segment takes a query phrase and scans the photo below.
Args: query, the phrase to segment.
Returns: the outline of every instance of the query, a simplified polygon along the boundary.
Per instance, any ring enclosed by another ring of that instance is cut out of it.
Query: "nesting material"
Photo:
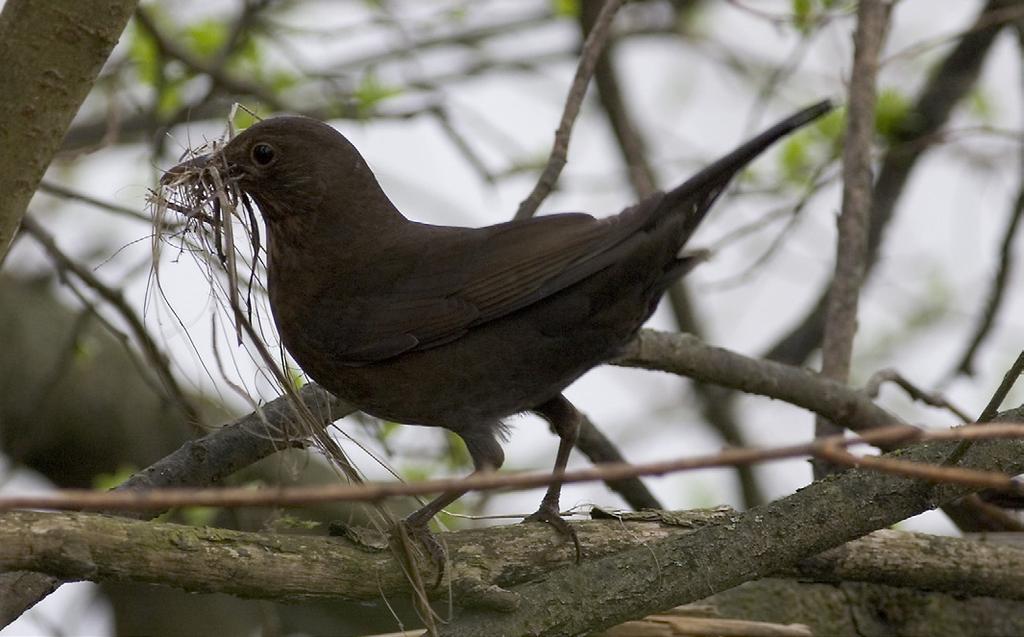
[[[214,266],[208,277],[214,296],[226,301],[234,323],[239,344],[243,328],[239,320],[243,317],[252,318],[252,291],[263,286],[259,282],[259,256],[262,248],[260,231],[252,201],[239,189],[220,153],[223,143],[214,141],[192,152],[193,159],[180,164],[163,176],[157,189],[151,190],[149,198],[154,226],[154,269],[159,262],[160,246],[167,237],[169,228],[180,228],[182,240],[179,247],[192,253],[208,265]],[[240,301],[241,281],[240,270],[247,275],[245,308]],[[170,211],[182,217],[183,224],[167,223]],[[227,278],[222,285],[217,284],[217,269]]]

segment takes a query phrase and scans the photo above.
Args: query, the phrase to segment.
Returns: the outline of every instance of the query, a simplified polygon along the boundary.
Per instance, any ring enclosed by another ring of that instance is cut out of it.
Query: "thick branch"
[[[710,346],[694,336],[683,334],[672,334],[644,329],[614,364],[663,371],[690,377],[700,381],[781,400],[802,407],[854,430],[861,431],[901,423],[899,418],[873,403],[868,396],[841,383],[827,379],[812,371],[780,363],[750,358],[726,349]]]
[[[827,584],[775,578],[768,578],[747,583],[701,601],[701,605],[710,605],[720,617],[739,617],[777,624],[806,624],[815,636],[848,637],[915,635],[931,637],[990,637],[994,635],[1024,635],[1024,606],[1018,601],[984,597],[966,597],[962,595],[850,581],[837,584]]]
[[[0,16],[0,106],[0,194],[0,264],[5,256],[27,206],[72,120],[123,30],[136,4],[137,0],[55,0],[44,2],[28,0],[7,0]]]
[[[410,590],[409,579],[391,551],[370,548],[342,538],[256,533],[192,527],[166,523],[143,523],[120,518],[77,513],[12,512],[3,515],[0,527],[0,565],[6,568],[36,568],[64,578],[159,583],[198,592],[222,592],[240,596],[291,602],[321,598],[371,601]],[[446,583],[431,592],[438,598],[447,595],[449,581],[457,590],[462,580],[509,586],[543,576],[547,572],[573,563],[573,549],[546,526],[529,524],[497,527],[442,534],[452,565],[446,569]],[[728,520],[729,511],[683,513],[643,521],[625,522],[615,520],[593,521],[575,524],[589,556],[606,555],[663,538],[690,532],[692,525]],[[424,561],[423,569],[434,568]]]
[[[0,527],[0,567],[44,570],[61,578],[161,584],[195,592],[215,592],[286,602],[331,599],[370,601],[409,592],[409,582],[390,551],[371,550],[352,541],[328,537],[246,532],[134,521],[92,514],[31,512],[4,513]],[[880,531],[807,559],[774,575],[823,582],[859,581],[967,595],[1024,600],[1024,547],[896,531]],[[572,553],[561,538],[541,525],[511,525],[441,534],[452,557],[446,583],[431,592],[439,599],[454,591],[458,605],[486,604],[489,598],[474,598],[463,585],[469,582],[506,587],[522,584],[573,565]],[[574,524],[592,559],[683,537],[709,525],[726,525],[734,522],[737,512],[722,509],[635,514]],[[496,590],[491,602],[514,597]]]
[[[132,490],[179,487],[202,487],[220,484],[227,477],[287,447],[307,442],[300,437],[306,433],[297,426],[298,417],[288,397],[281,397],[197,440],[187,442],[180,448],[149,467],[131,476],[116,490]],[[353,412],[353,408],[311,382],[300,389],[298,395],[306,407],[325,426]],[[109,513],[146,519],[160,515],[160,510],[140,516],[138,512],[121,511]]]
[[[916,481],[857,470],[851,470],[815,483],[790,496],[739,515],[728,524],[703,527],[688,535],[655,542],[551,574],[543,580],[514,588],[522,602],[516,611],[502,616],[473,610],[442,630],[442,634],[460,636],[506,634],[577,635],[696,600],[771,573],[824,550],[935,507],[967,493],[965,489],[952,486],[929,486]],[[1024,441],[975,443],[961,465],[978,469],[994,469],[1014,474],[1024,471]],[[895,454],[905,461],[940,463],[952,452],[955,444],[921,444]]]

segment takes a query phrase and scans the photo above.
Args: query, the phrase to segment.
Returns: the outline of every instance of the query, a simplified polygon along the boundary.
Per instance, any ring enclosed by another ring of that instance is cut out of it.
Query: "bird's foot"
[[[427,556],[433,563],[437,573],[434,584],[435,588],[440,585],[445,573],[447,561],[447,553],[445,547],[429,528],[427,523],[422,523],[412,520],[411,517],[399,521],[396,531],[401,540],[407,538],[415,540],[425,549]],[[402,543],[409,551],[417,549],[406,542]]]
[[[557,531],[564,536],[568,537],[574,544],[576,563],[579,564],[582,560],[582,552],[581,545],[576,530],[571,526],[561,517],[557,505],[542,502],[540,508],[534,513],[524,518],[523,523],[532,522],[544,522],[552,526]]]

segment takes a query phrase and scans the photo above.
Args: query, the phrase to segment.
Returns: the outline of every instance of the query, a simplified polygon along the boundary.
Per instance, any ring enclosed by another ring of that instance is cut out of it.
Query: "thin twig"
[[[514,217],[516,219],[525,219],[533,216],[543,201],[552,190],[567,160],[568,148],[573,126],[580,110],[587,86],[596,66],[598,58],[608,39],[611,24],[614,16],[625,0],[606,0],[593,28],[584,43],[579,62],[565,105],[558,128],[555,133],[555,140],[548,162],[532,192],[520,205]]]
[[[1001,243],[999,266],[990,288],[983,311],[977,325],[967,346],[950,376],[962,373],[971,376],[974,371],[974,357],[991,330],[998,312],[1004,300],[1011,271],[1015,262],[1013,246],[1024,215],[1024,180],[1022,182]]]
[[[997,489],[1009,491],[1016,495],[1024,493],[1024,484],[1015,477],[995,472],[921,463],[885,457],[869,456],[858,456],[849,452],[839,438],[830,438],[819,445],[815,451],[815,455],[837,465],[847,468],[864,468],[884,473],[918,479],[934,484],[955,484],[978,489]],[[994,426],[978,426],[978,430]],[[970,438],[967,442],[972,442],[980,438]]]
[[[1006,373],[1001,383],[980,415],[977,422],[982,424],[991,422],[998,413],[998,409],[1016,382],[1024,372],[1024,351],[1022,351]],[[956,464],[962,459],[973,444],[971,440],[963,440],[954,450],[944,462],[944,466],[952,466]]]
[[[905,445],[910,443],[961,440],[1024,439],[1024,424],[1000,424],[972,425],[941,431],[925,431],[912,426],[901,425],[875,430],[855,438],[834,436],[802,444],[761,449],[730,449],[708,456],[683,458],[640,464],[617,463],[556,473],[536,472],[517,474],[490,472],[465,477],[409,483],[382,483],[340,484],[298,487],[191,489],[166,489],[124,492],[95,491],[82,489],[66,489],[45,494],[0,496],[0,510],[35,508],[70,510],[133,510],[166,509],[184,506],[242,507],[247,506],[301,506],[320,503],[349,501],[374,502],[393,496],[422,495],[453,490],[524,489],[542,487],[556,481],[563,483],[618,480],[645,475],[659,476],[682,471],[757,463],[808,455],[833,459],[842,455],[836,450],[863,444],[879,446]],[[923,471],[919,462],[909,469],[903,463],[876,463],[853,456],[843,461],[850,466],[870,466],[885,472],[937,482],[959,484],[975,488],[990,488],[1024,494],[1024,484],[1014,478],[997,472],[970,470],[945,471],[939,466]]]
[[[895,369],[884,369],[875,373],[866,384],[864,390],[867,395],[873,398],[877,398],[882,384],[886,382],[892,382],[905,391],[912,399],[920,401],[928,405],[946,409],[958,417],[963,422],[971,421],[971,417],[964,411],[958,408],[940,394],[923,390],[910,381]]]
[[[858,6],[858,18],[854,41],[855,48],[848,107],[848,121],[843,150],[843,197],[841,214],[839,218],[835,269],[829,293],[822,352],[822,375],[845,382],[848,377],[856,328],[859,293],[866,266],[868,229],[872,195],[871,148],[874,131],[876,88],[879,52],[887,29],[890,6],[887,0],[862,0]],[[816,420],[815,433],[817,437],[837,434],[842,430],[840,426],[820,418]],[[818,462],[814,467],[814,478],[821,478],[832,470]]]
[[[147,223],[153,222],[149,216],[132,208],[99,199],[57,183],[43,179],[39,186],[39,190],[48,194],[62,198],[85,203],[97,208],[122,216]]]
[[[978,418],[978,422],[984,423],[992,420],[998,412],[998,409],[1018,379],[1024,372],[1024,351],[1022,351],[1006,373],[1001,383],[985,408]]]
[[[22,221],[22,227],[25,232],[33,237],[60,268],[71,272],[80,280],[113,307],[124,319],[141,348],[143,353],[161,380],[172,401],[179,407],[193,426],[199,426],[202,422],[197,410],[184,393],[171,371],[168,359],[154,341],[140,318],[127,302],[120,291],[108,286],[95,277],[92,272],[65,254],[57,245],[53,237],[38,224],[32,216],[26,215]]]

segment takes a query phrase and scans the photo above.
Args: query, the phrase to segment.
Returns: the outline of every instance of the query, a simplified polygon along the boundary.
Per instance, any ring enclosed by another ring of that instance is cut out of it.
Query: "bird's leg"
[[[557,477],[549,486],[537,512],[527,517],[523,522],[536,521],[546,522],[571,539],[574,545],[577,563],[581,561],[582,554],[581,547],[576,531],[561,517],[559,504],[561,487],[560,475],[564,472],[571,451],[577,440],[582,416],[576,409],[563,395],[559,395],[532,410],[549,422],[553,431],[559,436],[560,440],[553,472]]]
[[[465,494],[467,490],[454,490],[445,492],[405,518],[402,523],[408,532],[422,543],[438,567],[438,574],[435,586],[439,584],[443,577],[446,554],[440,542],[429,529],[429,522],[436,514]],[[495,432],[500,432],[502,425],[497,422],[488,425],[459,431],[458,435],[463,439],[474,464],[474,471],[469,475],[474,475],[478,473],[497,470],[503,464],[504,455],[495,437]]]
[[[432,518],[443,509],[466,493],[464,490],[446,491],[419,509],[409,515],[401,522],[406,528],[410,535],[419,540],[426,549],[430,556],[438,567],[438,583],[443,575],[446,555],[443,546],[429,528],[429,523]]]

